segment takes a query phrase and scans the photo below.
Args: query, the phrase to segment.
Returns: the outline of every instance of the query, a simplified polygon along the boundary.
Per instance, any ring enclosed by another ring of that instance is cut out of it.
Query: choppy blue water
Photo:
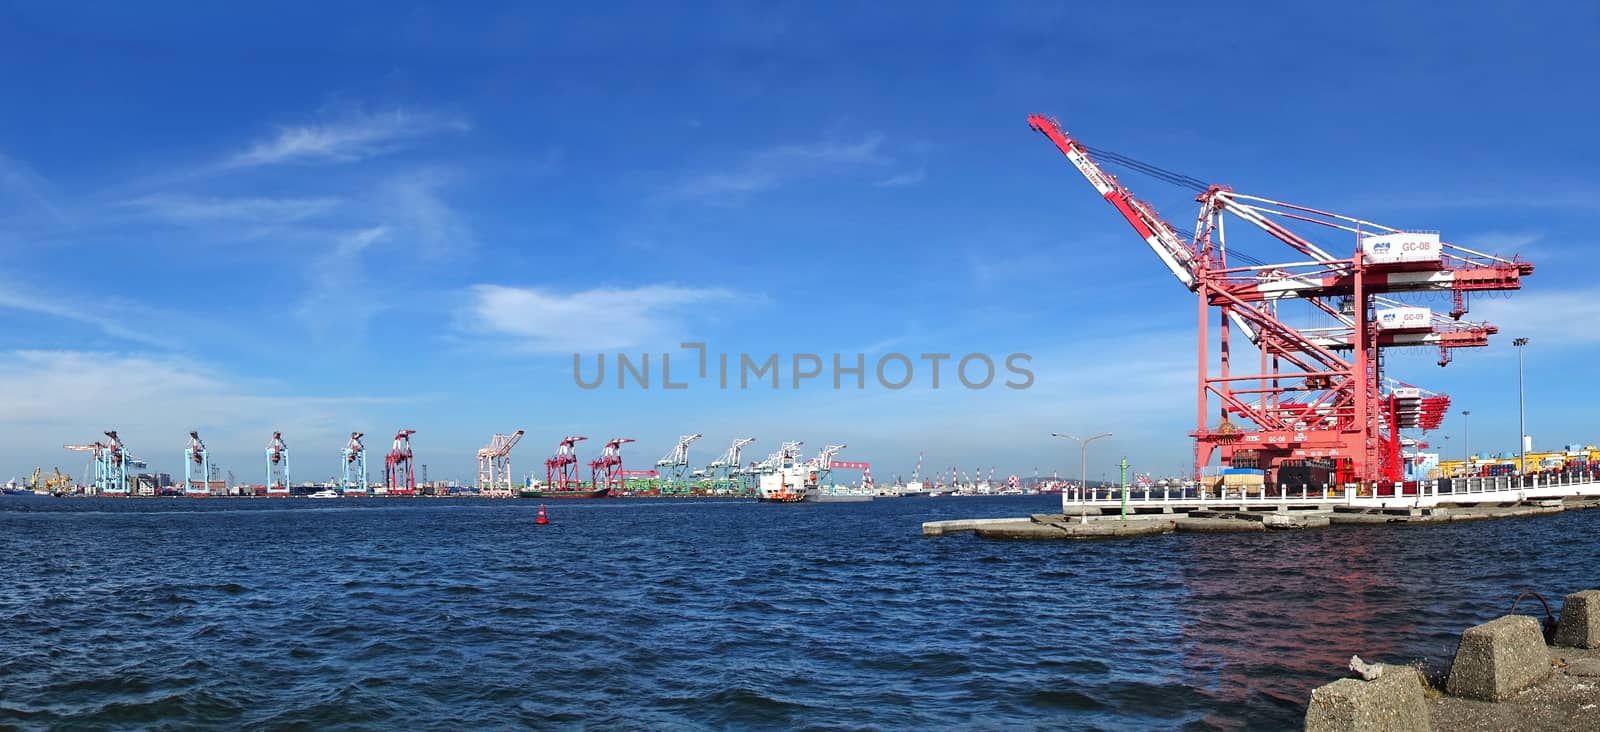
[[[535,504],[523,501],[92,500],[0,497],[0,727],[120,728],[153,726],[455,729],[522,726],[614,729],[905,728],[1285,728],[1299,725],[1308,689],[1336,677],[1352,652],[1371,660],[1448,662],[1461,629],[1505,612],[1517,591],[1532,587],[1553,598],[1600,583],[1600,511],[1411,529],[1357,528],[1248,535],[1193,535],[1088,543],[1008,543],[964,537],[922,538],[921,521],[1035,513],[1060,505],[1049,497],[915,499],[791,506],[722,501],[628,500],[551,503],[552,525],[534,526]]]

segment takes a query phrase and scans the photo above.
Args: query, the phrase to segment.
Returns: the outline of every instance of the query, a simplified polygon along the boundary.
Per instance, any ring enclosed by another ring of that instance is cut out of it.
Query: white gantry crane
[[[816,474],[819,485],[828,479],[830,475],[834,456],[847,447],[843,444],[837,445],[825,445],[809,463]]]
[[[729,448],[722,456],[708,465],[707,472],[714,474],[721,473],[726,476],[730,476],[741,471],[741,465],[742,449],[755,442],[755,438],[736,438]]]
[[[343,464],[339,487],[341,492],[351,494],[364,494],[368,492],[366,457],[365,447],[362,442],[363,432],[353,431],[347,444],[341,451]]]
[[[514,482],[510,458],[510,452],[523,436],[525,431],[519,429],[510,435],[495,433],[487,446],[477,451],[478,465],[477,487],[481,495],[501,497],[509,497],[513,494]]]
[[[211,496],[210,471],[208,450],[196,431],[190,431],[188,445],[185,449],[185,478],[183,493],[187,496]],[[198,487],[196,483],[196,475],[198,475]]]
[[[712,480],[715,488],[726,491],[734,489],[741,476],[745,472],[742,465],[742,449],[756,441],[752,436],[748,438],[736,438],[726,452],[719,458],[708,465],[705,472]]]
[[[269,496],[287,496],[291,493],[288,449],[280,431],[275,431],[265,449],[266,463],[266,491]]]
[[[674,448],[666,455],[656,463],[656,467],[666,478],[669,485],[682,483],[688,476],[689,472],[688,448],[694,442],[702,438],[702,434],[696,434],[680,436]]]
[[[788,441],[781,444],[779,450],[771,454],[764,460],[753,465],[752,469],[758,472],[772,472],[788,467],[793,467],[803,456],[802,448],[804,443],[800,441]]]

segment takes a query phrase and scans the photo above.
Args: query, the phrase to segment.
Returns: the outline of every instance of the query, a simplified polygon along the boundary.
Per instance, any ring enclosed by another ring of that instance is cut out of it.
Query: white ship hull
[[[815,473],[803,467],[790,467],[762,474],[758,484],[758,499],[762,501],[775,502],[796,502],[804,500],[810,491],[815,487],[816,477]]]

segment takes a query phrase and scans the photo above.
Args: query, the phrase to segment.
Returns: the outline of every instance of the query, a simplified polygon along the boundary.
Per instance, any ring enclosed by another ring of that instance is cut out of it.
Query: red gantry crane
[[[410,429],[403,429],[398,431],[394,438],[391,450],[385,457],[385,480],[387,492],[394,495],[415,495],[416,487],[413,464],[413,454],[409,437],[417,432]]]
[[[592,487],[596,490],[604,488],[609,491],[620,491],[623,486],[623,461],[619,448],[624,444],[634,442],[634,438],[614,438],[604,445],[601,455],[590,462]]]
[[[1242,193],[1082,144],[1049,118],[1033,114],[1029,125],[1049,138],[1106,201],[1122,215],[1171,272],[1198,300],[1196,473],[1218,456],[1225,465],[1273,470],[1291,461],[1316,460],[1331,464],[1339,482],[1401,481],[1400,428],[1437,426],[1449,398],[1384,382],[1382,351],[1393,346],[1438,347],[1440,365],[1448,364],[1452,348],[1485,346],[1495,327],[1459,320],[1467,311],[1468,293],[1517,290],[1534,268],[1529,262],[1486,254],[1444,242],[1438,233],[1403,230],[1344,215]],[[1097,158],[1194,191],[1200,205],[1193,233],[1177,230],[1099,164]],[[1269,263],[1229,248],[1224,229],[1228,217],[1244,223],[1290,253],[1283,263]],[[1295,329],[1279,317],[1279,304],[1302,300],[1329,325]],[[1413,293],[1447,293],[1453,305],[1447,317],[1392,298]],[[1260,351],[1255,365],[1229,351],[1235,331]],[[1296,230],[1318,230],[1352,252],[1340,257]]]
[[[545,462],[547,470],[547,489],[553,491],[577,491],[581,489],[581,481],[579,477],[578,458],[575,452],[575,444],[588,438],[584,436],[569,436],[562,439],[555,454]]]

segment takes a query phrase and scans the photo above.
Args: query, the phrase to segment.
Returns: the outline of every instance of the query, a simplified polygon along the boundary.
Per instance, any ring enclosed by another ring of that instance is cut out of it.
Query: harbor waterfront
[[[550,525],[536,526],[534,502],[350,499],[337,501],[73,500],[0,496],[0,543],[11,580],[0,587],[0,726],[289,726],[444,729],[478,726],[592,724],[610,729],[843,727],[1152,729],[1190,726],[1294,728],[1302,722],[1309,690],[1339,676],[1352,653],[1374,662],[1449,664],[1462,629],[1504,614],[1518,593],[1531,588],[1553,599],[1594,585],[1600,511],[1420,527],[1151,537],[1134,541],[1014,543],[968,537],[920,538],[921,522],[1059,511],[1059,495],[781,505],[744,500],[594,500],[549,506]]]

